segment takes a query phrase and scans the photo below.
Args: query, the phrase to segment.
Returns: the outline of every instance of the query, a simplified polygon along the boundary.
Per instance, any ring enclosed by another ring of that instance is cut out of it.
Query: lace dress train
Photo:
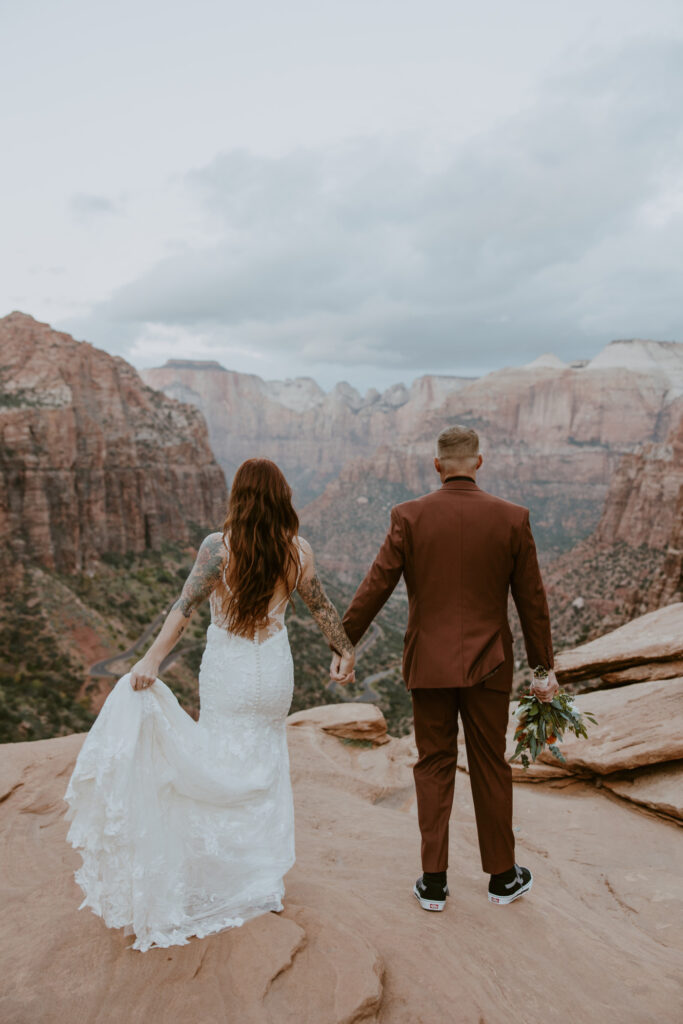
[[[81,854],[83,862],[75,877],[84,894],[83,907],[89,907],[111,927],[122,927],[136,936],[133,948],[141,950],[185,943],[190,936],[205,936],[271,910],[282,910],[283,878],[294,862],[294,819],[285,723],[292,697],[293,667],[282,608],[274,614],[266,638],[260,642],[233,635],[219,625],[217,603],[212,600],[212,620],[199,673],[200,715],[196,723],[182,709],[170,689],[159,679],[145,691],[132,691],[127,674],[120,679],[108,697],[81,750],[66,793],[70,825],[68,840]]]

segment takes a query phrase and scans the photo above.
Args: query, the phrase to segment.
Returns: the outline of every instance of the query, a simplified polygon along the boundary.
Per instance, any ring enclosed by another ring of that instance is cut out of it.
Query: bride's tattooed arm
[[[185,631],[195,610],[212,592],[220,580],[227,552],[223,544],[221,533],[214,533],[205,538],[199,549],[195,563],[184,585],[180,596],[172,606],[157,637],[145,655],[136,664],[131,671],[131,684],[134,689],[143,689],[152,684],[157,676],[160,665],[173,648]]]
[[[338,613],[326,594],[317,573],[308,576],[304,575],[297,587],[298,592],[309,609],[314,619],[332,647],[340,653],[349,656],[353,655],[354,648],[345,631]]]
[[[179,610],[188,621],[194,611],[211,593],[220,581],[226,553],[221,533],[214,533],[205,538],[200,547],[193,568],[184,585],[179,598],[173,605],[171,609]]]

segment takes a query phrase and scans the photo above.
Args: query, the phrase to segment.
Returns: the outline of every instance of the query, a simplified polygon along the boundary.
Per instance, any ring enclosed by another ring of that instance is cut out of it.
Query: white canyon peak
[[[649,374],[660,374],[669,379],[671,389],[670,398],[683,394],[683,343],[671,341],[657,341],[637,339],[617,340],[610,343],[587,364],[586,370],[614,368],[618,367]]]
[[[532,361],[526,364],[525,368],[532,369],[545,367],[555,369],[568,369],[570,365],[566,363],[553,353],[544,353]]]
[[[352,413],[371,408],[378,410],[397,409],[409,403],[415,408],[440,406],[452,394],[478,379],[485,379],[489,373],[480,378],[468,376],[428,374],[415,378],[409,387],[400,381],[381,392],[372,387],[363,394],[346,381],[339,382],[327,392],[311,377],[288,378],[283,380],[266,380],[254,374],[246,374],[227,369],[215,360],[170,359],[161,367],[142,370],[141,375],[151,386],[159,386],[159,378],[164,376],[163,391],[185,401],[191,401],[186,376],[188,372],[204,374],[227,373],[239,378],[241,387],[295,413],[304,413],[330,403],[346,406]],[[624,369],[639,373],[663,376],[668,381],[669,401],[683,393],[683,343],[637,339],[613,340],[592,359],[579,359],[566,362],[552,352],[546,352],[525,365],[505,367],[490,373],[558,372],[572,371],[585,373],[596,370]]]

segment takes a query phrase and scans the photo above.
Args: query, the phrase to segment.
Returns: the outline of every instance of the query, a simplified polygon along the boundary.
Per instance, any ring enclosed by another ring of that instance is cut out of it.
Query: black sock
[[[500,882],[506,883],[512,881],[516,878],[516,865],[513,865],[513,867],[504,872],[491,875],[491,881]]]
[[[447,883],[447,875],[446,871],[436,872],[429,872],[423,871],[423,879],[425,883],[431,883],[440,884],[445,886]]]

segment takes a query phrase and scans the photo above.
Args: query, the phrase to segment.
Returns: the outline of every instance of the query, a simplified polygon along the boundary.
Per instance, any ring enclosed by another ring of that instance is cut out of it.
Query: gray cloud
[[[69,210],[73,217],[80,220],[87,220],[101,215],[118,214],[119,210],[116,204],[106,197],[92,194],[82,193],[77,193],[72,195],[69,201]]]
[[[218,155],[210,164],[187,175],[185,183],[211,224],[213,244],[180,248],[92,311],[91,322],[124,347],[151,324],[202,334],[205,346],[218,352],[238,343],[263,355],[287,353],[298,365],[353,364],[395,367],[397,372],[463,369],[523,361],[550,349],[567,358],[591,354],[614,336],[683,337],[680,269],[683,259],[683,42],[651,39],[602,55],[545,82],[533,105],[489,131],[465,141],[440,166],[426,166],[414,139],[358,139],[336,147],[298,150],[275,160],[236,150]]]

